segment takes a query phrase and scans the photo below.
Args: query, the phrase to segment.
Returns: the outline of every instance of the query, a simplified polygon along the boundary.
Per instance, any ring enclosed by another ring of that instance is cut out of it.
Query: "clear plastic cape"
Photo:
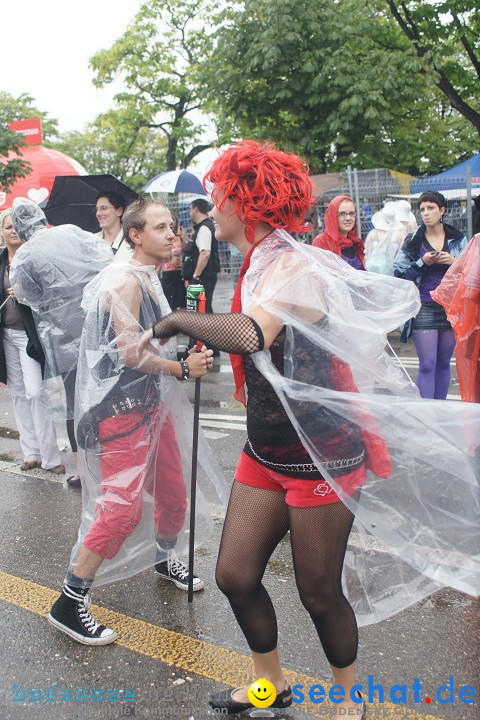
[[[75,430],[79,438],[79,426],[92,411],[103,419],[99,424],[99,441],[79,450],[83,495],[82,519],[77,542],[72,552],[71,565],[73,570],[82,543],[95,551],[97,546],[107,548],[107,553],[99,552],[105,558],[95,576],[95,584],[99,585],[133,575],[155,564],[157,537],[176,537],[175,550],[181,555],[187,551],[189,538],[189,503],[193,433],[193,410],[180,382],[166,372],[148,373],[145,358],[137,362],[136,349],[140,334],[154,322],[171,311],[153,267],[129,261],[113,264],[103,271],[85,288],[82,305],[86,315],[79,352],[75,407]],[[211,505],[226,505],[228,489],[220,469],[200,428],[198,456],[195,545],[202,545],[212,531]],[[177,358],[176,338],[172,338],[164,345],[156,344],[161,358],[173,360]],[[107,545],[116,541],[120,549],[112,553]],[[126,404],[134,404],[133,410],[121,413]]]
[[[18,300],[32,308],[38,333],[46,354],[46,377],[54,377],[68,372],[76,367],[82,329],[85,315],[81,307],[83,289],[97,274],[113,260],[113,254],[107,243],[97,236],[72,225],[63,225],[51,228],[39,228],[17,252],[12,263],[11,282]]]
[[[361,625],[386,618],[445,585],[475,596],[480,594],[480,499],[478,478],[480,459],[480,406],[421,398],[406,374],[386,352],[387,334],[419,312],[420,300],[414,283],[387,276],[356,271],[332,253],[297,243],[285,231],[276,231],[255,249],[242,286],[242,309],[248,314],[257,304],[280,319],[287,329],[283,378],[272,364],[268,350],[253,355],[257,369],[269,380],[317,467],[356,517],[346,558],[344,586]],[[352,422],[369,442],[366,480],[358,494],[348,495],[341,476],[333,477],[322,461],[322,441],[315,432],[315,410],[339,415]],[[305,373],[305,350],[318,355],[319,362],[335,362],[340,370],[336,387],[323,387],[313,373]]]

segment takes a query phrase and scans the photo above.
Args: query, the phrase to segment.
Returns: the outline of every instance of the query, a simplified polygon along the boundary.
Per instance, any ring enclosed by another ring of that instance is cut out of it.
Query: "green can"
[[[187,289],[186,294],[186,310],[190,312],[197,312],[199,309],[198,305],[199,301],[199,295],[205,292],[203,285],[199,284],[194,285],[190,284]]]

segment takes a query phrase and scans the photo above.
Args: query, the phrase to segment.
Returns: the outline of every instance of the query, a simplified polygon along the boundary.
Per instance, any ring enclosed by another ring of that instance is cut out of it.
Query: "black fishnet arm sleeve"
[[[250,354],[264,349],[264,338],[261,328],[251,317],[242,313],[216,314],[211,313],[206,314],[179,311],[170,314],[153,325],[153,338],[168,338],[181,332],[202,341],[207,347],[211,346],[228,353],[241,354]]]

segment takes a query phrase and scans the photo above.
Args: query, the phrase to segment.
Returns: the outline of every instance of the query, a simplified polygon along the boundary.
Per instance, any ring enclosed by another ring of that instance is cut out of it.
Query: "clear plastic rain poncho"
[[[187,552],[189,538],[189,515],[188,508],[192,459],[193,411],[180,382],[165,370],[162,360],[177,360],[176,338],[158,347],[159,357],[150,353],[139,362],[135,356],[139,335],[154,322],[171,311],[153,267],[131,262],[113,264],[102,272],[84,289],[83,306],[86,315],[79,356],[76,388],[75,419],[83,493],[82,519],[77,543],[72,552],[71,565],[73,571],[81,544],[104,558],[94,580],[98,585],[130,576],[154,565],[157,542],[161,548],[174,548],[180,554]],[[199,435],[195,545],[205,542],[213,527],[209,503],[225,505],[228,497],[228,488],[201,430]]]
[[[373,214],[372,219],[372,223],[374,227],[368,234],[365,245],[365,264],[368,271],[386,275],[393,275],[393,262],[395,255],[399,248],[398,235],[399,230],[396,218],[397,202],[387,202],[381,210]]]
[[[387,334],[418,313],[420,302],[415,283],[352,269],[334,254],[295,242],[288,233],[278,230],[256,247],[242,285],[242,309],[247,315],[257,304],[285,323],[286,335],[283,378],[274,366],[268,350],[252,356],[259,371],[269,380],[318,469],[356,516],[345,563],[345,589],[360,624],[378,621],[404,608],[445,585],[473,595],[480,595],[480,406],[423,399],[398,363],[386,353]],[[365,448],[366,478],[358,493],[352,491],[326,457],[328,425],[338,426],[342,418],[353,425]]]
[[[113,254],[107,243],[97,236],[71,224],[47,228],[45,216],[40,207],[26,200],[18,198],[13,203],[12,219],[17,234],[28,242],[19,248],[12,263],[10,279],[18,301],[32,308],[38,333],[46,354],[46,377],[64,375],[76,367],[83,323],[85,315],[81,307],[83,289],[101,270],[112,262]]]

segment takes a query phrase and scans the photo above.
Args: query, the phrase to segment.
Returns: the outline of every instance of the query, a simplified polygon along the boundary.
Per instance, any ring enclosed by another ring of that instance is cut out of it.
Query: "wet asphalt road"
[[[49,479],[45,473],[21,475],[12,460],[19,457],[19,442],[10,436],[0,438],[0,534],[1,538],[0,569],[3,573],[0,606],[1,643],[0,720],[55,718],[59,720],[141,717],[200,719],[215,716],[208,713],[206,698],[222,687],[215,672],[200,671],[202,649],[192,644],[191,639],[234,652],[224,661],[235,673],[248,649],[224,598],[214,584],[214,566],[222,524],[221,512],[217,512],[214,536],[196,556],[196,572],[205,580],[205,591],[196,594],[192,606],[187,605],[186,594],[147,571],[129,580],[95,590],[94,603],[123,615],[184,636],[189,640],[171,665],[155,656],[155,642],[148,644],[149,631],[146,625],[146,644],[142,651],[117,644],[104,648],[85,648],[51,629],[40,611],[24,607],[42,607],[43,598],[60,587],[75,538],[80,510],[80,493],[66,487],[60,478]],[[386,621],[360,630],[358,682],[366,682],[369,673],[387,688],[396,683],[410,685],[414,678],[420,678],[422,704],[396,707],[388,715],[380,705],[369,709],[369,717],[437,717],[455,720],[480,720],[480,700],[469,706],[458,701],[458,688],[471,684],[480,693],[480,601],[446,589]],[[299,601],[292,573],[288,537],[274,554],[265,579],[278,613],[283,667],[314,677],[318,683],[330,681],[329,669],[308,616]],[[245,440],[243,409],[232,400],[233,380],[225,354],[216,369],[202,384],[202,422],[228,481],[232,480],[236,461]],[[103,690],[103,700],[71,701],[59,699],[59,688],[83,688]],[[447,682],[454,675],[455,703],[442,705],[435,699],[436,687]],[[0,427],[13,428],[11,409],[6,390],[0,388]],[[216,310],[223,310],[232,292],[227,282],[220,284]],[[303,719],[322,715],[305,714],[300,704],[276,717]],[[3,590],[10,576],[33,582],[29,585],[20,584],[18,593]],[[135,701],[125,694],[115,702],[113,689],[135,690]],[[409,346],[400,353],[409,357],[409,372],[415,373],[413,348]],[[57,700],[47,701],[44,690],[57,687]],[[456,377],[450,386],[452,395],[458,394]],[[43,690],[42,701],[30,699],[39,695],[34,689]],[[429,706],[422,700],[427,695],[433,698]],[[71,467],[72,460],[67,451],[66,460]]]

